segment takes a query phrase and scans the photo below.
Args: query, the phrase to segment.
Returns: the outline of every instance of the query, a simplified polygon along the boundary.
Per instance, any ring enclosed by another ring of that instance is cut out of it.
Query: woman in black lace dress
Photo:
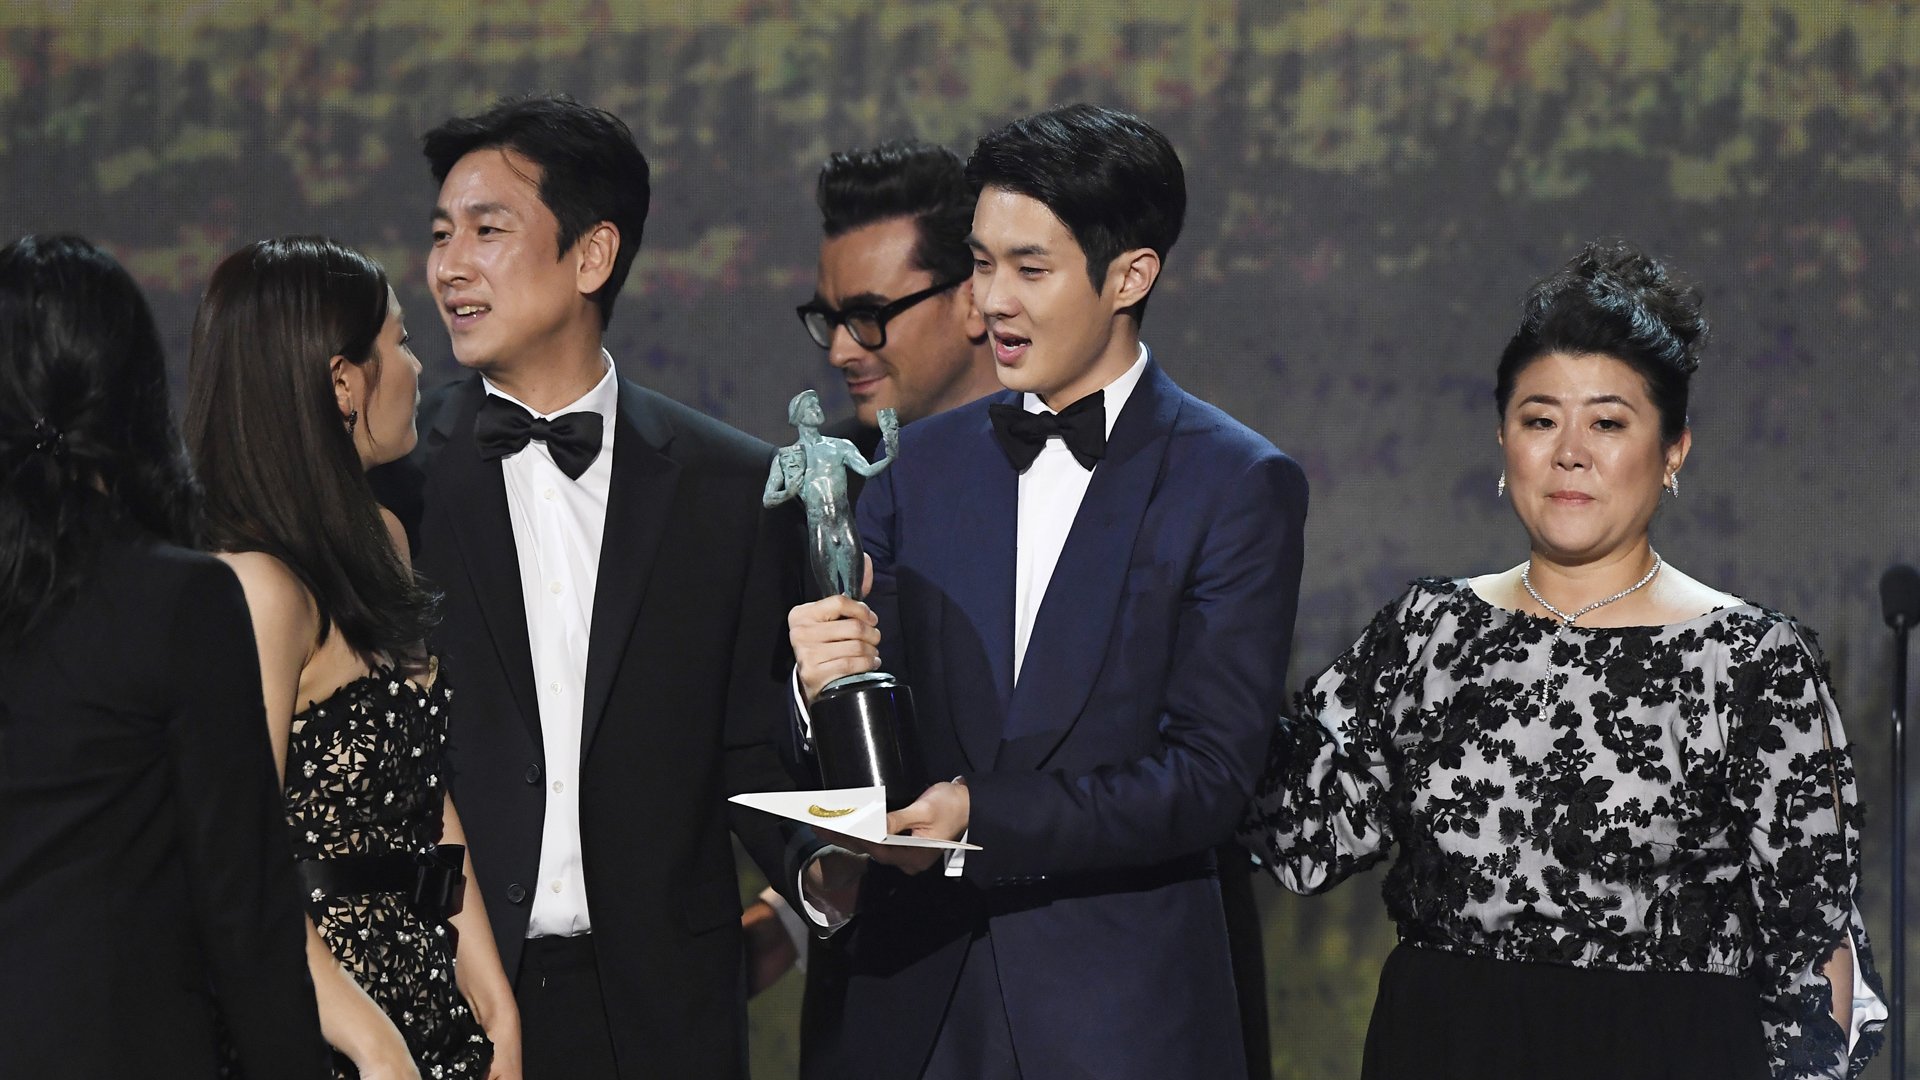
[[[436,599],[413,579],[399,525],[373,501],[363,470],[404,455],[413,446],[418,364],[408,349],[398,304],[379,266],[353,250],[316,237],[258,242],[226,259],[215,272],[197,316],[189,369],[188,440],[206,488],[209,539],[239,575],[253,615],[274,747],[280,760],[301,892],[311,921],[308,950],[323,1032],[336,1051],[336,1073],[363,1077],[518,1078],[518,1016],[472,876],[443,764],[451,690],[421,646],[436,617]]]
[[[1686,425],[1688,384],[1707,333],[1697,294],[1672,282],[1660,264],[1628,247],[1592,247],[1534,289],[1499,366],[1496,393],[1505,466],[1500,485],[1530,537],[1529,560],[1506,572],[1469,579],[1418,581],[1375,618],[1360,640],[1302,692],[1283,726],[1244,838],[1290,890],[1323,891],[1400,848],[1382,888],[1401,940],[1384,968],[1365,1050],[1365,1077],[1837,1078],[1856,1075],[1876,1046],[1883,1017],[1858,909],[1860,812],[1840,721],[1813,635],[1790,618],[1704,586],[1659,559],[1647,531],[1664,492],[1675,495],[1692,439]]]

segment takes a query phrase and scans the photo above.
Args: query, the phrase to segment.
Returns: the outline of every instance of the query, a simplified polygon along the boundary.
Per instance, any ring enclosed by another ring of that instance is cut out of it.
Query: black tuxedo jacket
[[[804,539],[792,505],[763,512],[760,500],[773,448],[621,378],[612,476],[590,632],[582,739],[580,818],[586,885],[603,990],[620,1061],[644,1063],[652,1076],[745,1076],[745,1000],[738,886],[728,831],[732,830],[777,888],[790,893],[811,835],[725,802],[729,793],[792,787],[774,746],[792,665],[785,614],[797,600]],[[375,479],[378,493],[404,507],[408,488],[419,491],[415,565],[445,596],[444,620],[432,641],[455,687],[450,746],[453,789],[490,919],[510,979],[518,972],[537,876],[545,803],[542,740],[516,550],[500,463],[482,461],[473,438],[474,415],[486,392],[475,375],[436,393],[423,411],[422,443],[403,466]]]

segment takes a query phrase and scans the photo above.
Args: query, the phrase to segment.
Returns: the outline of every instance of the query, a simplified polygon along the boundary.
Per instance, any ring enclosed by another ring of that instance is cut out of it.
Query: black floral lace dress
[[[1319,892],[1401,848],[1382,888],[1404,950],[1617,972],[1716,973],[1751,981],[1770,1071],[1777,1078],[1854,1076],[1877,1046],[1883,1007],[1857,907],[1860,811],[1841,724],[1813,636],[1789,618],[1745,603],[1668,626],[1589,630],[1494,607],[1463,581],[1425,579],[1376,616],[1359,641],[1298,696],[1275,747],[1242,839],[1296,893]],[[1819,968],[1837,945],[1851,940],[1856,968],[1855,1045],[1828,1014],[1829,986]],[[1454,1007],[1508,1009],[1512,999]],[[1613,1033],[1628,1045],[1645,1032]]]
[[[350,683],[293,717],[284,788],[296,860],[329,860],[348,856],[421,855],[432,850],[441,837],[444,801],[443,756],[451,691],[443,677],[424,687],[387,667]],[[343,967],[399,1027],[425,1080],[485,1077],[492,1048],[454,981],[454,936],[444,922],[422,919],[403,895],[391,892],[331,897],[316,891],[304,898],[320,935]],[[344,1057],[336,1056],[336,1074],[350,1079],[358,1074]]]

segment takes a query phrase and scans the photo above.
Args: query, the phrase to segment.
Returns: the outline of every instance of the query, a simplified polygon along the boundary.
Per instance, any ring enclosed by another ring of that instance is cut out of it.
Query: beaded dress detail
[[[452,693],[443,675],[418,684],[390,666],[375,669],[293,716],[284,791],[296,860],[431,852],[441,837],[445,794],[444,755]],[[454,981],[455,935],[446,923],[425,921],[398,893],[332,897],[315,893],[302,898],[320,934],[343,967],[396,1024],[426,1080],[484,1076],[493,1049]],[[335,1075],[350,1079],[358,1073],[336,1054]]]

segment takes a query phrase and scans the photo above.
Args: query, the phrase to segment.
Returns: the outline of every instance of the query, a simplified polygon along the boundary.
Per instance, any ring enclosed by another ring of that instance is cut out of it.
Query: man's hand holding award
[[[870,478],[891,465],[898,451],[898,430],[892,410],[881,410],[880,420],[888,456],[870,464],[852,443],[818,433],[823,416],[817,396],[810,389],[794,397],[788,412],[800,439],[776,453],[762,501],[770,507],[797,496],[806,510],[810,567],[823,599],[793,609],[788,620],[806,728],[821,778],[820,791],[745,793],[732,801],[808,824],[832,842],[914,873],[933,865],[939,849],[973,848],[959,839],[966,829],[968,797],[963,783],[925,784],[913,734],[913,700],[909,687],[878,668],[880,632],[874,612],[862,601],[872,587],[871,561],[863,554],[853,522],[846,478],[848,470]]]

